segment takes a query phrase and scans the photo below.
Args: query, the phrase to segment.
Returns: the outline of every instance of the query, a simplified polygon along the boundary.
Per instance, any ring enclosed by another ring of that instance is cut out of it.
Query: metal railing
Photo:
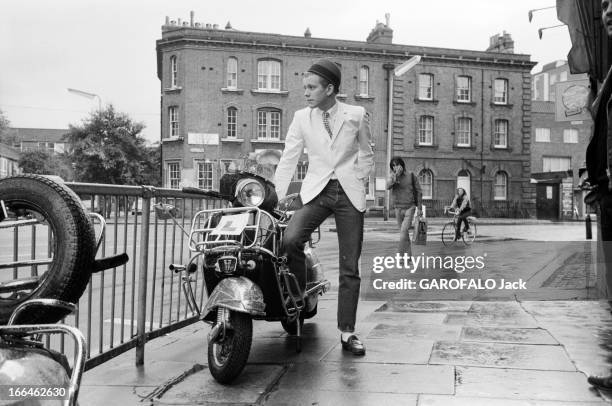
[[[472,199],[471,204],[472,210],[480,217],[511,218],[530,218],[534,213],[530,213],[530,211],[521,201],[513,200],[500,201],[492,200],[479,201],[479,199]],[[440,217],[444,216],[444,206],[450,206],[452,199],[446,200],[425,200],[424,198],[423,203],[426,207],[428,217]]]
[[[193,213],[199,210],[224,207],[224,201],[182,192],[178,190],[147,187],[75,183],[65,183],[79,195],[88,211],[101,213],[106,219],[106,232],[98,252],[98,258],[126,251],[131,260],[125,265],[93,274],[88,286],[78,304],[76,312],[63,321],[78,328],[84,333],[87,345],[87,360],[84,368],[90,369],[132,348],[136,348],[136,364],[143,365],[145,345],[147,341],[198,321],[198,317],[191,313],[181,291],[180,275],[168,270],[168,264],[187,262],[189,254],[187,237],[173,221],[157,219],[152,208],[152,204],[161,202],[175,205],[181,211],[177,222],[188,230]],[[28,259],[50,256],[50,232],[39,225],[14,228],[12,239],[12,261],[24,260],[24,251],[29,251]],[[47,337],[47,346],[68,354],[74,349],[61,337]],[[201,308],[206,295],[201,274],[196,273],[194,277],[194,291]],[[38,264],[30,267],[14,267],[13,278],[38,275]]]

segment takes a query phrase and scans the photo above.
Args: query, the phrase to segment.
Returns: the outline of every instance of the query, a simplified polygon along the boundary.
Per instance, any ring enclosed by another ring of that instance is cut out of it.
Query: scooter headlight
[[[236,197],[240,204],[244,206],[260,206],[263,202],[265,198],[265,187],[258,181],[254,179],[243,179],[238,182],[236,189]]]

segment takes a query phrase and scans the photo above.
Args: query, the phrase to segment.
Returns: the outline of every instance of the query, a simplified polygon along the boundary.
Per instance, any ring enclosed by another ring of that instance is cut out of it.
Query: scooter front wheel
[[[224,333],[222,333],[216,338],[208,341],[208,365],[212,376],[219,382],[225,384],[232,382],[243,370],[247,362],[250,351],[252,340],[252,320],[250,315],[232,311],[229,315],[229,324]],[[217,311],[223,311],[220,307]]]

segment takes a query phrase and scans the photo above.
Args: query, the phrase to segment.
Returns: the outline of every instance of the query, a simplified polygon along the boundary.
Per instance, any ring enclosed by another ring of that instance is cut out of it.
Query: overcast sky
[[[104,104],[112,103],[120,110],[146,125],[144,135],[151,141],[159,140],[159,117],[160,85],[156,73],[155,41],[161,37],[161,26],[166,18],[189,20],[189,10],[195,11],[195,22],[218,24],[222,29],[228,21],[239,30],[302,36],[308,26],[314,37],[364,41],[377,20],[385,22],[385,13],[391,13],[390,25],[394,32],[393,43],[475,50],[485,50],[491,35],[505,31],[511,34],[515,42],[515,52],[531,55],[532,60],[539,62],[533,72],[540,70],[543,63],[566,58],[570,45],[566,27],[545,31],[542,41],[538,37],[537,28],[559,24],[554,9],[537,12],[532,23],[528,22],[528,10],[555,5],[555,0],[441,0],[433,1],[411,0],[313,0],[307,1],[273,0],[235,0],[231,1],[191,0],[52,0],[2,0],[0,7],[0,109],[4,111],[14,127],[67,128],[69,124],[77,124],[91,111],[97,109],[97,100],[91,100],[66,92],[68,87],[99,94]]]

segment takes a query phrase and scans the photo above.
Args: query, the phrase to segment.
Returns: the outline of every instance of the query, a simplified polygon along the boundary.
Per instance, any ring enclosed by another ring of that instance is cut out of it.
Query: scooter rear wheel
[[[250,351],[252,340],[252,318],[247,314],[231,311],[229,318],[229,328],[215,340],[209,340],[208,345],[208,365],[212,376],[219,382],[225,384],[232,382],[243,370],[247,362]]]

